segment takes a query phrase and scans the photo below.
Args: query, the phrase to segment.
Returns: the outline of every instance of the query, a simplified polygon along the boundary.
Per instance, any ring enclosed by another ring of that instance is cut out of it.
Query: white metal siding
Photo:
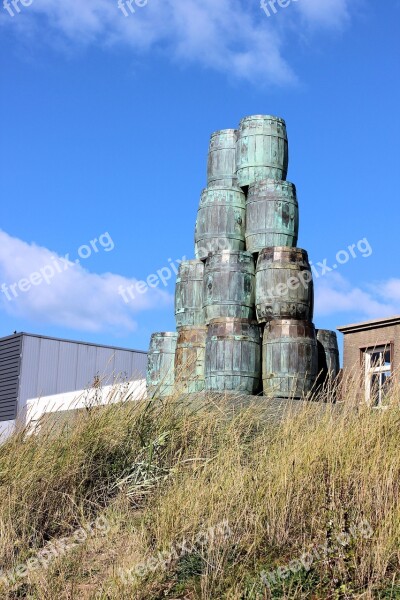
[[[148,357],[147,353],[132,352],[132,362],[131,373],[133,378],[137,380],[144,378],[146,378],[146,374]]]
[[[32,388],[32,397],[42,397],[58,393],[57,384],[59,365],[59,358],[60,342],[50,340],[40,339],[39,351],[38,374],[37,385],[36,390]],[[26,347],[24,350],[23,361],[26,350],[28,349]],[[24,362],[22,362],[22,367],[24,370]]]
[[[76,344],[78,353],[78,357],[76,373],[76,381],[74,389],[85,389],[93,384],[94,377],[96,374],[96,352],[93,352],[93,347],[82,344]]]
[[[4,393],[15,389],[14,412],[4,405],[0,413],[0,439],[1,443],[11,433],[17,421],[13,420],[14,414],[21,424],[40,417],[44,412],[66,410],[73,406],[77,408],[84,406],[88,395],[96,391],[92,389],[96,377],[100,378],[102,389],[100,395],[102,404],[123,400],[129,389],[130,399],[143,397],[146,392],[145,382],[147,362],[147,353],[117,348],[97,346],[96,345],[31,335],[22,333],[0,340],[2,347],[0,370],[0,381],[3,385],[3,400],[7,400]],[[119,385],[111,395],[111,385],[130,382],[128,388],[124,385]],[[20,352],[16,352],[16,347],[20,343]],[[14,361],[19,357],[19,365]]]
[[[133,371],[132,367],[135,355],[134,353],[128,353],[116,351],[115,358],[115,374],[120,381],[125,381],[131,379],[136,379],[135,374]]]
[[[17,335],[0,340],[0,422],[6,422],[15,419],[17,411],[17,403],[19,380],[21,357],[21,336]]]
[[[96,346],[24,335],[22,353],[22,367],[20,389],[20,399],[44,396],[84,389],[93,385],[95,377],[99,377],[104,385],[112,384],[116,380],[138,380],[145,377],[147,355],[130,351]]]
[[[56,393],[59,393],[73,389],[80,389],[76,387],[77,381],[77,373],[78,357],[79,345],[65,342],[59,345],[57,380]]]
[[[93,375],[99,377],[103,385],[112,385],[114,379],[115,367],[115,351],[108,348],[104,348],[98,347],[96,350],[96,371]]]

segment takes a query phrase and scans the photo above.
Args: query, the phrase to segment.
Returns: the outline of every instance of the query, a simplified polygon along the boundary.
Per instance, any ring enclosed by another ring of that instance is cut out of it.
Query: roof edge
[[[379,327],[383,327],[393,325],[400,324],[400,315],[396,315],[398,316],[389,317],[381,319],[373,320],[342,326],[335,328],[340,332],[345,334],[360,331],[366,330],[375,329]]]
[[[130,348],[114,346],[90,342],[86,342],[79,340],[75,340],[60,338],[49,336],[24,332],[18,332],[8,336],[0,337],[0,342],[9,339],[16,338],[20,336],[32,337],[61,342],[71,343],[89,346],[93,346],[107,349],[125,351],[133,352],[139,354],[149,354],[144,350],[139,350]]]

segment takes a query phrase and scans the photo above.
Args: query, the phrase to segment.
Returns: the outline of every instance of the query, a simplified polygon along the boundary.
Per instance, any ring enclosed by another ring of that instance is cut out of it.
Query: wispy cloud
[[[197,64],[216,71],[226,73],[244,80],[283,85],[295,82],[296,76],[285,57],[286,46],[293,33],[293,23],[294,15],[300,16],[301,22],[320,28],[335,28],[344,26],[349,18],[349,0],[299,0],[280,14],[279,18],[267,19],[257,0],[254,4],[244,0],[150,0],[141,8],[136,7],[135,14],[126,17],[118,7],[117,0],[34,0],[30,6],[24,9],[23,18],[11,18],[6,14],[0,15],[0,25],[20,27],[26,36],[28,26],[38,31],[55,31],[74,44],[84,44],[99,43],[107,45],[125,44],[134,53],[157,49],[166,52],[169,57],[180,63]],[[290,31],[290,35],[285,35],[285,31]]]
[[[110,331],[117,333],[132,331],[136,328],[135,316],[142,311],[162,306],[172,306],[172,296],[163,289],[149,289],[147,293],[137,294],[127,305],[118,293],[120,285],[125,289],[138,281],[112,273],[98,274],[90,272],[81,266],[73,264],[66,270],[55,274],[48,285],[45,280],[24,292],[17,288],[15,298],[10,290],[10,285],[37,273],[47,265],[55,265],[55,259],[63,266],[63,258],[48,249],[33,243],[29,244],[0,230],[0,285],[7,284],[9,300],[4,292],[0,292],[0,308],[12,316],[21,317],[37,322],[54,324],[78,330],[95,332]]]
[[[395,304],[400,305],[400,279],[393,278],[379,285],[374,288],[376,293],[380,295],[383,298],[391,298],[392,302],[397,303]]]
[[[316,281],[316,298],[315,307],[316,319],[324,316],[350,314],[353,319],[355,314],[360,318],[376,318],[400,314],[400,279],[395,279],[366,285],[362,287],[353,285],[337,273],[331,273]]]
[[[309,24],[313,25],[337,28],[346,24],[350,20],[349,4],[348,0],[299,0],[297,5],[300,12]]]

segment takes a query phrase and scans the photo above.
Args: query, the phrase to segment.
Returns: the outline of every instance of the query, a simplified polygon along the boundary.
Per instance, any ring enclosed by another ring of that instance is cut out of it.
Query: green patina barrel
[[[192,260],[188,261],[183,261],[180,265],[176,282],[175,297],[175,312],[177,327],[204,325],[203,298],[203,289],[204,263],[199,260]]]
[[[269,322],[265,327],[263,341],[263,353],[262,366],[264,395],[280,398],[290,398],[299,399],[308,394],[315,386],[318,370],[318,354],[316,336],[314,325],[306,321],[290,320],[277,320]]]
[[[296,189],[293,183],[269,179],[258,182],[249,187],[247,199],[246,230],[246,249],[255,254],[268,247],[279,246],[296,247],[298,238],[299,222],[299,212]]]
[[[204,314],[207,325],[211,320],[225,317],[247,319],[254,319],[255,287],[255,266],[252,254],[247,252],[236,252],[224,251],[209,256],[205,264],[203,297],[204,305]]]
[[[203,391],[205,384],[205,351],[207,332],[207,327],[201,326],[199,327],[183,327],[179,329],[175,358],[175,381],[176,389],[181,393],[193,393]]]
[[[210,253],[214,253],[224,250],[241,251],[245,249],[246,198],[241,189],[224,186],[205,189],[202,194],[196,223],[195,240],[195,246],[196,258],[205,260]]]
[[[298,248],[277,247],[263,249],[258,256],[256,275],[256,289],[255,293],[257,317],[259,324],[275,319],[287,319],[312,320],[314,304],[314,290],[311,267],[308,261],[308,255],[306,251]]]
[[[209,187],[220,184],[230,186],[237,186],[236,171],[236,156],[237,130],[231,129],[224,129],[216,132],[212,134],[210,142],[208,158],[207,177]]]
[[[150,345],[148,354],[147,377],[147,392],[149,397],[164,397],[172,394],[174,389],[174,366],[175,356],[178,334],[170,332],[164,333],[154,333],[151,337]]]
[[[335,379],[339,373],[340,369],[340,361],[337,335],[335,331],[316,329],[318,352],[318,363],[319,383],[324,383],[328,378]]]
[[[256,325],[242,319],[225,318],[212,321],[208,329],[206,348],[206,365],[205,369],[206,391],[227,391],[244,393],[252,395],[260,392],[261,382],[261,339],[260,328]]]
[[[287,175],[288,165],[288,141],[285,120],[267,115],[254,115],[241,120],[238,136],[236,155],[237,177],[240,187],[246,187],[264,179],[285,180]]]

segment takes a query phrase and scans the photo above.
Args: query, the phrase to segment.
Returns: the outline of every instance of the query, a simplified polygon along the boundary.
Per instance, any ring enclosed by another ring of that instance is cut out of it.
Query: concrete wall
[[[381,326],[376,328],[363,331],[353,332],[344,334],[344,356],[343,358],[344,368],[347,373],[362,374],[362,350],[368,348],[387,345],[393,343],[392,370],[400,370],[400,324],[398,325]]]
[[[62,411],[68,411],[97,406],[101,406],[118,403],[119,402],[139,400],[146,397],[146,380],[133,381],[121,384],[115,384],[112,386],[106,386],[96,389],[92,388],[88,389],[28,399],[26,403],[26,423],[37,421],[42,415]]]
[[[25,401],[23,418],[16,420],[0,422],[0,444],[5,442],[15,431],[18,423],[18,427],[24,428],[28,425],[33,428],[42,416],[46,414],[60,412],[71,411],[98,406],[103,406],[116,403],[143,399],[147,397],[146,382],[144,379],[134,381],[105,386],[97,389],[93,388],[68,392],[29,399]]]
[[[15,428],[16,420],[11,420],[13,421],[6,421],[0,422],[0,443],[4,443],[10,435],[14,432]]]

